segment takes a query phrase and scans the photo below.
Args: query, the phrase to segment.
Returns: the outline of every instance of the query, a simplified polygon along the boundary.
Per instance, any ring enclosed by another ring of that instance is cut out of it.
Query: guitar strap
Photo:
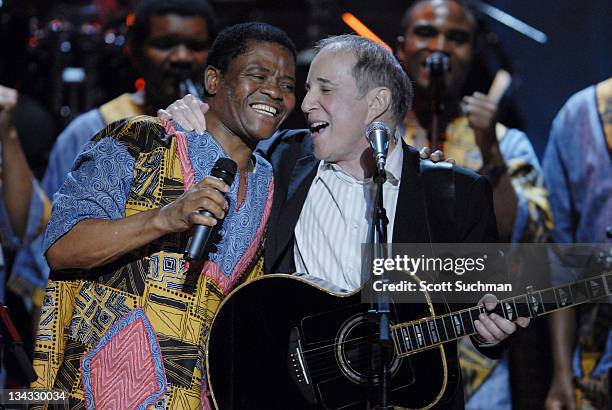
[[[452,243],[457,241],[458,236],[455,223],[455,181],[453,164],[446,162],[442,162],[434,163],[429,160],[420,160],[421,179],[424,195],[424,207],[428,232],[431,243]]]

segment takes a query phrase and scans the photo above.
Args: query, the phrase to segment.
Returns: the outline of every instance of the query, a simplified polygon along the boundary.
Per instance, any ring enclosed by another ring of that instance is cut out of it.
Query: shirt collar
[[[385,167],[386,175],[386,181],[392,185],[398,185],[401,179],[402,164],[403,160],[401,141],[398,141],[395,145],[394,149],[388,154]],[[324,174],[329,172],[333,173],[349,182],[362,182],[357,180],[343,169],[339,165],[321,160],[318,166],[315,178],[316,183]],[[371,182],[373,178],[370,177],[363,181],[363,183],[367,183]]]

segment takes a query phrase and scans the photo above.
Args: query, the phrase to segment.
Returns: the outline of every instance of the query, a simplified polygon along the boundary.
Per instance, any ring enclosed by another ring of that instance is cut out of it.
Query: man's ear
[[[204,87],[208,95],[216,95],[221,79],[221,74],[219,70],[215,67],[210,65],[205,68],[204,73]]]
[[[367,123],[374,121],[389,111],[391,106],[391,92],[389,88],[385,87],[376,87],[371,90],[366,95],[368,106]]]

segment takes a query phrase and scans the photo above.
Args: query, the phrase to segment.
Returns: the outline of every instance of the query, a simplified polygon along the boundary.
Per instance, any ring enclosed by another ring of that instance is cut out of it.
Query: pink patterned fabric
[[[183,177],[184,189],[186,193],[195,183],[195,173],[188,154],[188,142],[185,133],[176,131],[170,121],[166,121],[164,124],[166,132],[175,134],[177,145],[177,153]],[[190,267],[190,262],[186,260],[185,265],[188,270]]]
[[[110,340],[92,359],[90,365],[90,378],[93,389],[92,407],[96,409],[136,409],[148,398],[154,395],[158,389],[158,381],[155,375],[155,369],[150,342],[147,337],[144,320],[137,320],[125,327]]]
[[[177,152],[179,156],[179,160],[184,179],[184,187],[185,191],[189,190],[193,186],[195,182],[195,173],[191,164],[189,160],[188,151],[188,145],[186,137],[184,133],[178,131],[175,133],[177,144]]]
[[[184,181],[184,190],[186,191],[194,185],[195,181],[195,173],[193,168],[189,159],[187,138],[185,133],[177,131],[172,122],[168,120],[161,120],[167,134],[172,134],[175,136],[177,144],[177,153]]]
[[[201,394],[200,399],[201,397],[200,404],[200,410],[213,410],[212,407],[211,403],[212,399],[208,388],[208,383],[205,379],[202,383]]]

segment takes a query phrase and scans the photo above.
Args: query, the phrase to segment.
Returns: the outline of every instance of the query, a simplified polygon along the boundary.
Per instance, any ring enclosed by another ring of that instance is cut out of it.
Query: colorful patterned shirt
[[[496,134],[499,142],[501,153],[505,161],[513,188],[518,198],[517,210],[511,239],[513,243],[522,242],[543,242],[552,228],[552,215],[539,162],[527,135],[516,129],[509,129],[498,123],[496,127]],[[459,355],[464,383],[466,402],[466,409],[476,409],[487,408],[493,410],[505,410],[511,408],[510,383],[508,364],[508,357],[505,353],[500,360],[492,360],[478,352],[468,340],[464,339],[459,344]],[[470,126],[467,117],[463,116],[451,121],[446,130],[444,148],[445,157],[454,158],[458,165],[477,171],[483,166],[482,155],[476,143],[474,131]],[[414,124],[409,123],[404,136],[406,143],[420,148],[429,144],[424,133],[419,133]]]
[[[555,226],[551,236],[555,243],[594,243],[612,249],[612,238],[608,237],[607,231],[612,231],[612,77],[596,86],[592,86],[577,93],[569,99],[554,119],[543,161],[543,167],[550,193]],[[604,385],[612,368],[612,331],[611,326],[612,308],[610,303],[594,303],[579,307],[576,349],[573,358],[573,369],[579,391],[579,408],[604,408],[605,399],[610,405],[609,388]],[[557,269],[552,263],[552,281],[554,285],[573,282],[583,278],[575,277],[570,269]],[[551,258],[557,257],[551,253]]]
[[[270,210],[273,190],[272,167],[263,157],[254,154],[255,170],[248,175],[246,196],[241,204],[237,204],[239,174],[227,195],[230,207],[218,231],[203,267],[190,266],[183,260],[182,253],[186,243],[186,234],[169,234],[107,265],[78,273],[74,279],[63,272],[52,272],[45,295],[37,338],[34,365],[40,379],[32,387],[58,388],[70,392],[70,408],[83,405],[87,408],[150,408],[197,409],[208,406],[205,391],[205,339],[214,315],[221,301],[239,282],[260,271],[261,240]],[[110,124],[83,148],[66,180],[55,197],[50,223],[45,235],[45,250],[79,222],[87,218],[116,219],[168,205],[186,190],[186,180],[198,181],[209,174],[216,160],[227,155],[212,135],[175,131],[173,124],[146,117],[137,117]]]
[[[511,240],[515,242],[542,242],[546,240],[547,234],[552,228],[552,216],[540,165],[534,150],[526,134],[516,129],[509,129],[501,124],[496,124],[496,133],[500,146],[501,153],[505,161],[513,187],[518,197],[518,207]],[[469,125],[467,117],[462,116],[455,119],[447,126],[444,147],[445,157],[455,159],[457,165],[478,171],[483,165],[481,152],[476,143],[474,131]],[[413,124],[409,124],[404,135],[404,141],[420,149],[428,144],[425,135],[420,135]]]

